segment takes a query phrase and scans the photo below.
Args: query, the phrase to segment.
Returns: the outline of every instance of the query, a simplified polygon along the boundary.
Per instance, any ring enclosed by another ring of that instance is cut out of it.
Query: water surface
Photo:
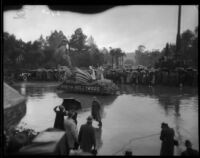
[[[120,88],[120,95],[114,96],[96,96],[102,102],[103,116],[102,122],[103,124],[102,130],[97,129],[98,145],[98,151],[99,155],[122,155],[126,149],[131,149],[134,155],[159,155],[161,142],[159,139],[161,127],[160,126],[162,122],[167,122],[170,126],[174,128],[176,134],[176,138],[181,143],[179,148],[175,148],[175,154],[178,155],[184,149],[183,142],[187,139],[191,140],[194,148],[199,149],[198,122],[198,92],[197,88],[183,87],[182,89],[174,87],[166,87],[162,86],[152,87],[143,86],[121,85]],[[19,126],[25,126],[40,131],[47,129],[45,128],[53,127],[55,116],[53,109],[56,105],[60,105],[62,102],[62,98],[75,98],[82,102],[82,110],[79,111],[78,118],[78,130],[80,125],[86,122],[87,115],[90,115],[91,100],[93,96],[89,95],[73,94],[65,94],[56,90],[57,83],[20,83],[15,85],[19,92],[27,96],[27,110],[26,114],[19,124]],[[97,126],[97,122],[92,122],[96,128]]]

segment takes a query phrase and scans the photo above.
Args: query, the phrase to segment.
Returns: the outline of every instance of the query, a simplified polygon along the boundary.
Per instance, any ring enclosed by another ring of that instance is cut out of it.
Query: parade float
[[[68,64],[68,68],[65,68],[65,72],[63,76],[63,82],[58,87],[59,90],[64,90],[65,92],[80,93],[90,94],[101,95],[110,95],[114,94],[118,91],[118,87],[110,80],[106,79],[104,79],[103,74],[103,68],[99,67],[95,69],[91,66],[90,65],[88,70],[83,70],[75,66],[72,66],[72,63],[68,52],[70,52],[69,45],[67,51],[66,45],[69,44],[67,40],[63,40],[56,50],[55,55],[57,57],[61,56]]]
[[[103,74],[103,72],[101,68],[97,69],[97,75],[95,75],[95,71],[94,69],[90,67],[91,72],[92,71],[91,75],[89,72],[82,70],[78,68],[72,68],[74,69],[70,71],[69,69],[67,72],[71,71],[70,72],[68,76],[66,73],[66,76],[62,84],[58,86],[59,91],[60,90],[64,90],[65,92],[80,93],[90,94],[99,95],[115,95],[118,90],[118,86],[111,81],[112,80],[104,79]]]

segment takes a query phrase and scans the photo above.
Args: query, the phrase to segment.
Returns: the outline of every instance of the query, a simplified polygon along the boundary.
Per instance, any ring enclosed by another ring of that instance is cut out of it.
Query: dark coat
[[[80,146],[81,149],[85,152],[91,152],[93,146],[96,147],[95,132],[95,130],[93,126],[88,124],[83,124],[85,125],[82,125],[79,132],[78,139]]]
[[[198,151],[190,148],[188,148],[188,149],[183,152],[182,152],[181,156],[198,156],[199,155]]]
[[[171,128],[165,128],[167,129],[163,129],[161,132],[160,138],[162,142],[160,154],[161,156],[170,155],[168,156],[173,156],[174,152],[174,130]]]
[[[100,103],[96,101],[93,101],[92,104],[91,114],[94,119],[94,120],[99,121],[101,121],[101,116],[100,112],[101,108]]]
[[[67,114],[65,112],[60,110],[58,111],[56,110],[57,106],[54,108],[55,113],[56,111],[56,116],[54,124],[54,128],[55,128],[59,129],[64,130],[64,116]]]

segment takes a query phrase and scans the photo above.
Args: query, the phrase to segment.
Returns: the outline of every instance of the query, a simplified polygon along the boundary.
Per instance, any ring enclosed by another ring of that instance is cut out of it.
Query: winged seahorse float
[[[66,47],[67,42],[66,41],[62,41],[61,44],[56,51],[56,55],[61,54],[62,57],[67,61],[68,65],[68,67],[66,67],[65,75],[64,76],[63,81],[58,87],[58,89],[63,90],[66,92],[81,93],[93,94],[98,95],[114,95],[119,89],[117,85],[110,80],[104,78],[103,73],[103,68],[101,67],[95,69],[91,66],[89,66],[89,70],[83,70],[77,67],[74,67],[72,66],[70,57]],[[96,70],[96,74],[95,72]]]

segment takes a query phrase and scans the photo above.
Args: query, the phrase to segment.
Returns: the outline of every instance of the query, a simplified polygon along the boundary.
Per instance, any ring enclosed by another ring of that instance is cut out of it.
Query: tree
[[[119,65],[119,59],[121,56],[122,52],[121,48],[115,48],[114,51],[115,52],[116,64],[117,68]]]
[[[90,36],[87,41],[87,45],[89,54],[88,56],[91,57],[88,59],[91,59],[86,61],[88,62],[92,63],[90,64],[94,66],[102,65],[103,61],[100,50],[98,48],[95,42],[93,37],[91,36]]]
[[[69,59],[66,53],[68,53],[65,51],[67,51],[65,47],[62,48],[64,42],[66,43],[68,41],[66,37],[63,33],[64,32],[60,31],[59,32],[56,30],[49,35],[51,36],[47,36],[46,39],[46,44],[45,42],[43,43],[45,47],[44,51],[45,57],[47,59],[45,59],[48,66],[50,65],[54,67],[57,67],[58,64],[65,65],[69,64]],[[64,48],[64,50],[62,49]]]
[[[198,25],[195,29],[194,34],[194,38],[192,42],[191,52],[191,56],[192,66],[195,66],[193,67],[198,68]]]
[[[165,53],[164,51],[165,56],[167,56],[168,57],[170,53],[169,50],[169,44],[167,42],[165,49]]]
[[[49,47],[54,50],[58,47],[63,40],[67,40],[66,36],[64,35],[62,31],[59,31],[59,32],[55,30],[55,31],[50,34],[51,35],[46,37],[47,45]]]
[[[110,55],[112,59],[112,67],[113,69],[114,59],[115,53],[114,48],[113,50],[111,46],[110,48]]]
[[[193,32],[191,30],[188,30],[184,31],[181,35],[181,57],[183,61],[185,59],[192,53],[188,53],[191,52],[192,44],[193,41],[195,37],[193,36],[195,36]]]
[[[130,59],[126,59],[124,63],[124,64],[129,65],[134,65],[134,61]]]
[[[141,65],[149,67],[150,66],[154,66],[157,61],[158,63],[158,61],[161,56],[161,55],[163,56],[164,56],[166,52],[165,50],[169,48],[169,45],[167,44],[165,49],[163,49],[163,53],[161,54],[160,51],[155,49],[155,50],[150,51],[146,50],[145,52],[145,46],[141,45],[137,47],[139,48],[135,51],[135,57],[136,65]]]
[[[71,35],[71,39],[69,41],[70,48],[72,48],[77,51],[80,52],[86,49],[86,42],[87,36],[84,34],[83,33],[81,28],[79,28],[75,30],[74,34]]]
[[[124,52],[122,52],[122,67],[124,62],[124,58],[126,55],[126,53]]]
[[[40,47],[42,51],[43,50],[47,47],[47,41],[43,38],[42,34],[38,40],[36,40],[40,43]]]
[[[45,55],[44,54],[44,53],[41,48],[41,43],[39,41],[35,41],[33,42],[28,42],[25,44],[24,51],[25,52],[24,55],[24,66],[27,68],[37,68],[41,66],[44,62]]]
[[[144,45],[139,45],[138,47],[138,51],[142,53],[144,53],[146,48]]]
[[[110,61],[111,63],[111,57],[107,48],[103,47],[103,49],[99,51],[103,54],[104,59],[103,60],[104,65],[105,64],[109,64]]]
[[[143,61],[144,59],[143,55],[145,46],[141,45],[139,45],[137,50],[135,50],[135,56],[136,64],[139,65],[143,65]]]
[[[10,35],[9,33],[5,32],[4,33],[4,63],[5,69],[16,69],[22,66],[22,63],[24,59],[24,48],[25,44],[21,39],[19,40],[18,41],[14,35]]]

